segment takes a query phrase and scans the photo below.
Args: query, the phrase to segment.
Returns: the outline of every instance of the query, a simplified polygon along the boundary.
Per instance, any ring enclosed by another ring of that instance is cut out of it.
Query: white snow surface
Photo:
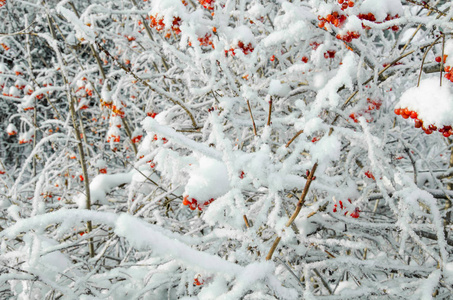
[[[400,100],[394,108],[407,108],[418,113],[418,119],[422,120],[426,125],[432,124],[438,127],[442,127],[444,125],[453,125],[453,116],[451,112],[453,109],[453,99],[452,90],[450,87],[449,83],[445,78],[443,81],[443,85],[439,87],[439,76],[432,77],[422,80],[419,87],[413,87],[405,91]]]
[[[225,163],[203,156],[199,160],[198,166],[193,166],[193,170],[189,174],[190,178],[186,186],[184,194],[196,199],[200,202],[203,202],[213,198],[215,199],[227,193],[230,188],[228,177],[228,173]]]
[[[288,95],[291,90],[290,86],[288,84],[284,83],[283,83],[279,80],[271,80],[269,87],[269,89],[268,94],[271,95],[282,97],[284,97]]]

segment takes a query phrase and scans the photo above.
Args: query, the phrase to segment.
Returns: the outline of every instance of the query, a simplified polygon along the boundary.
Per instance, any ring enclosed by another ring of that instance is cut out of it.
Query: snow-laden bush
[[[414,299],[449,298],[453,288],[453,246],[451,209],[453,156],[451,147],[453,75],[452,5],[447,1],[378,0],[240,1],[218,0],[44,1],[0,0],[0,207],[0,298],[39,299]]]

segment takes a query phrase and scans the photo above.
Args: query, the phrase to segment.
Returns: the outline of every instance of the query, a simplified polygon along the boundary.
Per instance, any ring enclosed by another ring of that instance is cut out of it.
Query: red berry
[[[397,115],[401,115],[401,109],[397,108],[394,110],[395,115],[396,114]]]
[[[410,118],[415,119],[416,119],[418,115],[417,112],[413,111],[412,111],[410,115]]]
[[[423,126],[423,122],[421,120],[417,119],[415,119],[415,126],[414,124],[415,128],[421,128]]]
[[[351,217],[354,218],[359,218],[359,214],[360,210],[357,206],[354,211],[354,212],[351,213]]]
[[[188,197],[190,196],[186,195],[183,200],[183,205],[189,205],[191,203],[188,199]]]
[[[440,63],[442,59],[441,58],[440,56],[437,56],[435,59],[436,62]]]
[[[303,55],[302,60],[304,63],[308,63],[308,59],[305,55],[304,57]]]

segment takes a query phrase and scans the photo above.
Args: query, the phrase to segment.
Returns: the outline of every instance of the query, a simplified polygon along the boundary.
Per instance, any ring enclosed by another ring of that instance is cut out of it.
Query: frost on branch
[[[0,211],[0,298],[39,299],[84,298],[109,299],[388,299],[450,298],[453,280],[452,261],[452,118],[453,44],[451,36],[451,6],[448,1],[352,0],[268,1],[182,0],[41,2],[0,0]]]

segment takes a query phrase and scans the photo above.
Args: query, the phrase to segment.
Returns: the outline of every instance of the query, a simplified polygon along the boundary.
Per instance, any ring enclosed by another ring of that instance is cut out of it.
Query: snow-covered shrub
[[[453,186],[452,131],[453,47],[450,1],[358,0],[261,1],[251,0],[49,1],[37,3],[14,0],[0,0],[0,209],[0,298],[37,299],[344,299],[375,298],[422,299],[450,297],[453,281],[451,197]]]

